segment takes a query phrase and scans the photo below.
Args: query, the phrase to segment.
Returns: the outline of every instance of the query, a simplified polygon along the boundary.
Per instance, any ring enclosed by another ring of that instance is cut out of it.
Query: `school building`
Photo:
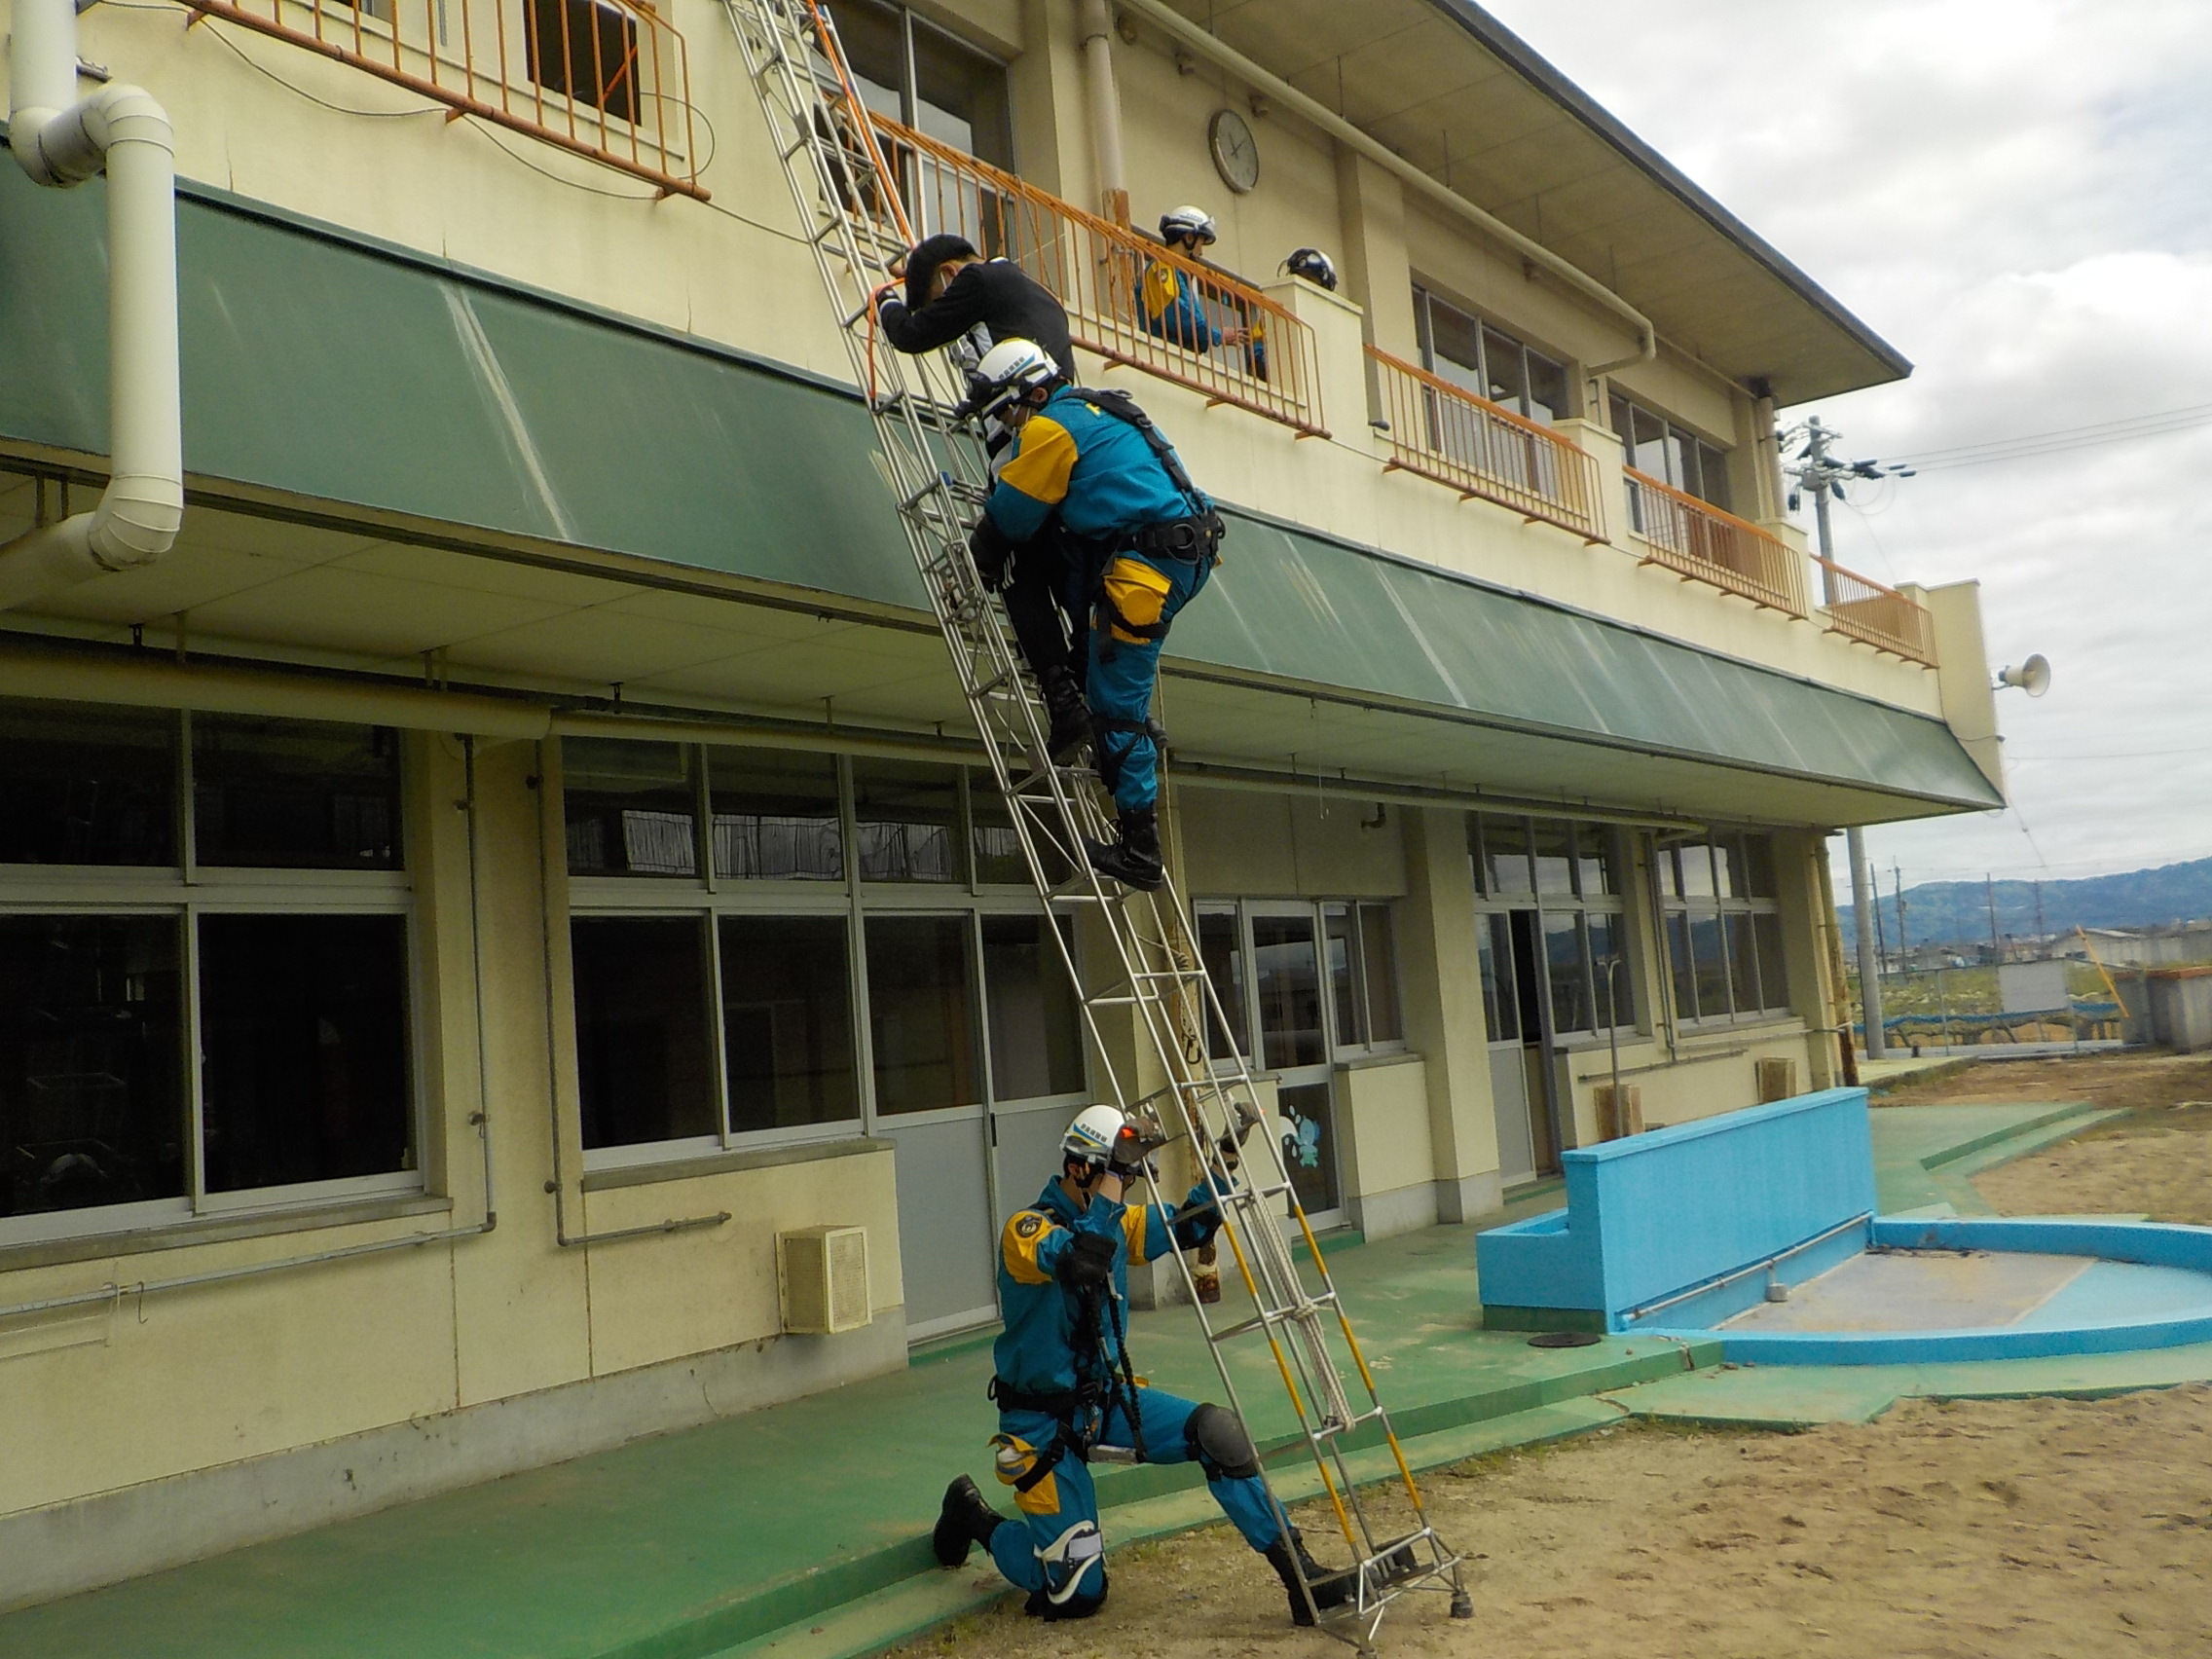
[[[0,1605],[41,1598],[905,1365],[910,1343],[991,1320],[996,1226],[1035,1194],[1096,1070],[1024,869],[873,462],[869,428],[731,27],[717,0],[157,0],[84,13],[76,81],[25,55],[61,26],[55,0],[0,0],[12,18],[12,116],[132,83],[172,129],[184,512],[172,543],[95,572],[22,551],[103,498],[140,411],[110,286],[144,297],[145,167],[57,190],[0,164]],[[1162,424],[1231,523],[1221,570],[1167,642],[1165,840],[1205,953],[1316,1220],[1377,1235],[1478,1218],[1619,1123],[1614,1069],[1650,1124],[1836,1082],[1844,1007],[1825,842],[1838,828],[2001,805],[2003,779],[1974,586],[1891,589],[1815,559],[1786,510],[1776,410],[1906,375],[1899,351],[1482,11],[1464,1],[833,0],[845,46],[925,221],[1022,262],[1066,300],[1085,383],[1128,388]],[[1220,224],[1194,283],[1223,343],[1163,338],[1147,312],[1157,215],[1188,202]],[[862,1228],[841,1278],[779,1283],[780,1235]],[[158,146],[145,105],[118,98],[113,145]],[[1330,254],[1339,288],[1279,275],[1297,247]]]

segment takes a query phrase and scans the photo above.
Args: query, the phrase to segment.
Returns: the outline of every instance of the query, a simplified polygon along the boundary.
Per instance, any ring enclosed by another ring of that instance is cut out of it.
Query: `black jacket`
[[[884,333],[896,350],[918,354],[949,345],[979,323],[988,331],[990,345],[1013,339],[1030,339],[1051,355],[1063,374],[1072,378],[1075,373],[1066,313],[1054,296],[1009,260],[995,259],[962,267],[940,298],[923,307],[911,310],[895,297],[882,304],[880,318]]]

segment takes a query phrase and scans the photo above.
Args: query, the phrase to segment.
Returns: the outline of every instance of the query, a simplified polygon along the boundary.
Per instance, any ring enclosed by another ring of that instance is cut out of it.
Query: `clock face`
[[[1258,183],[1260,162],[1256,139],[1247,122],[1235,109],[1223,108],[1214,114],[1209,125],[1209,146],[1214,164],[1223,181],[1237,194],[1249,193]]]

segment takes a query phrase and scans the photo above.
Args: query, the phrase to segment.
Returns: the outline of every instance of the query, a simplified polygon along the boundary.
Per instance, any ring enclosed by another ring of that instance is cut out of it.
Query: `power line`
[[[2036,457],[2183,431],[2212,423],[2212,403],[2030,434],[1911,454],[1898,458],[1898,463],[1923,473]]]

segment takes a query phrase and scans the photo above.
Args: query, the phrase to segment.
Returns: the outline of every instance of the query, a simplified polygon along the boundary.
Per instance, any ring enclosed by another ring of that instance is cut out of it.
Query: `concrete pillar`
[[[1943,719],[1986,778],[2001,793],[2006,787],[1996,704],[1980,610],[1977,581],[1968,580],[1925,590],[1909,583],[1899,590],[1928,608],[1932,616],[1938,666],[1936,672]]]
[[[1296,277],[1264,286],[1261,291],[1312,329],[1322,420],[1337,441],[1359,449],[1370,446],[1376,435],[1368,425],[1370,404],[1361,309],[1349,300]]]
[[[1463,813],[1456,809],[1407,808],[1406,818],[1407,899],[1401,906],[1401,948],[1408,1042],[1424,1056],[1429,1124],[1439,1221],[1461,1223],[1498,1208],[1502,1193],[1475,928],[1474,895]]]
[[[1403,188],[1400,180],[1357,153],[1339,145],[1336,154],[1339,210],[1343,247],[1338,262],[1344,294],[1361,308],[1367,319],[1366,340],[1386,352],[1418,362],[1418,338],[1412,301],[1412,275],[1406,238]]]
[[[1808,832],[1778,832],[1774,838],[1778,906],[1790,1009],[1808,1025],[1808,1088],[1818,1089],[1840,1084],[1840,1052],[1835,1037],[1826,1028],[1834,1024],[1838,997],[1831,974],[1828,898],[1821,867],[1826,857],[1825,839]]]

